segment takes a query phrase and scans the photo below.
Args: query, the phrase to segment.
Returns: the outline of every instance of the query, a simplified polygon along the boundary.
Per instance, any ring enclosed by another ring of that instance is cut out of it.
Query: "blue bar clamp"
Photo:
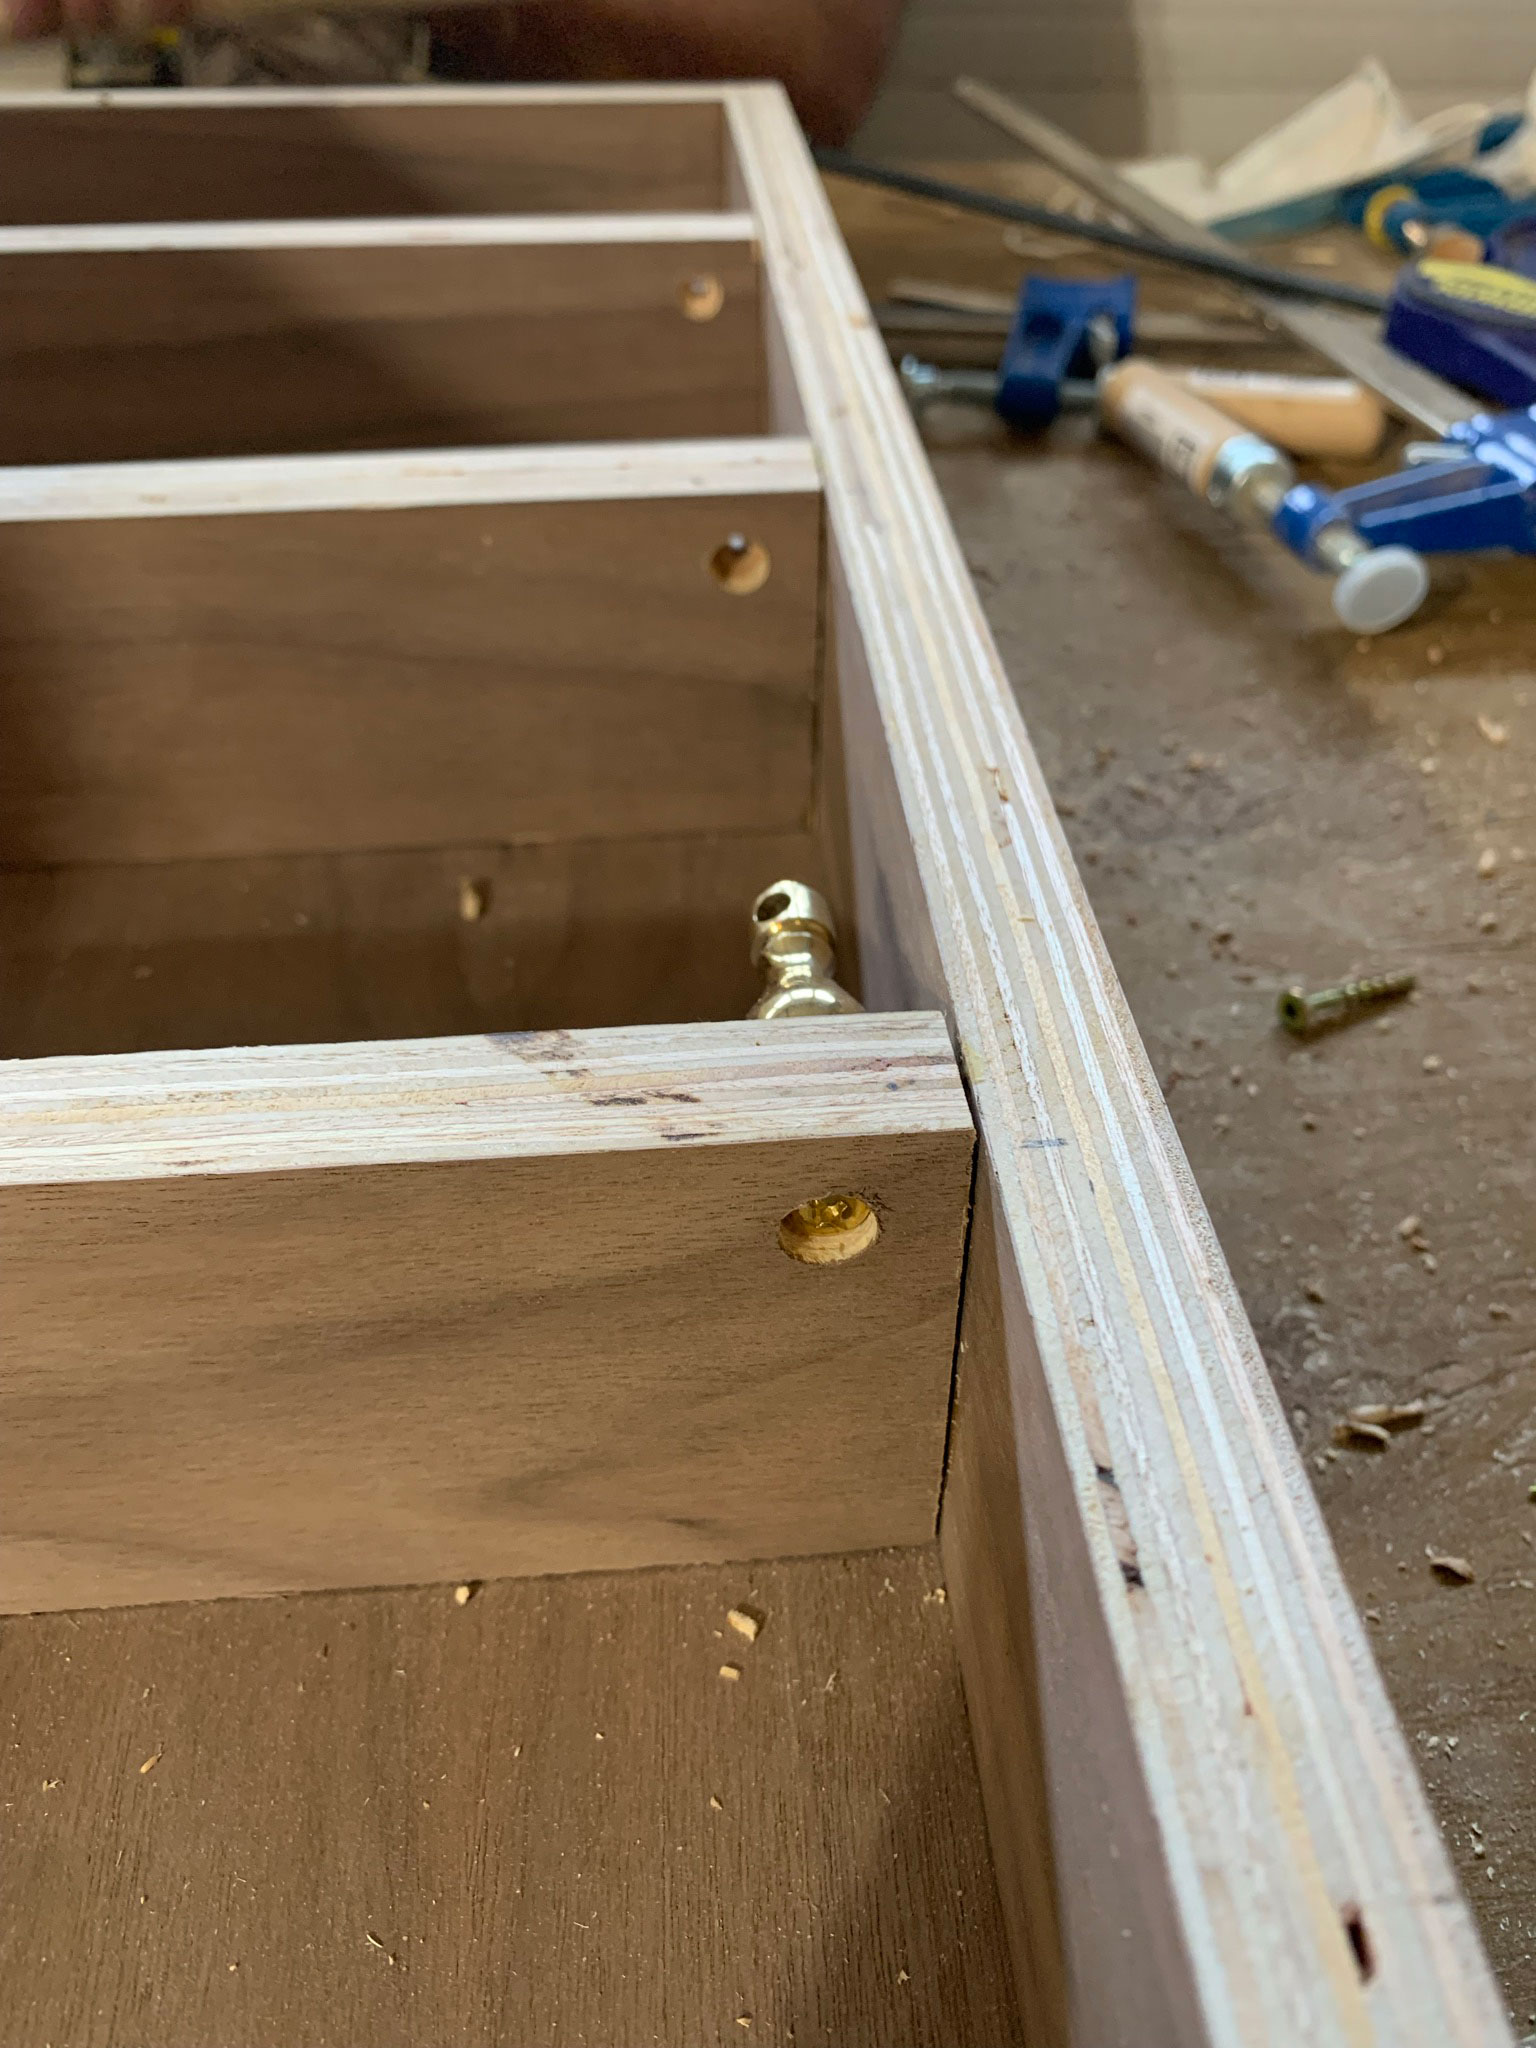
[[[1303,483],[1287,492],[1274,518],[1275,531],[1304,561],[1312,558],[1316,534],[1342,519],[1373,547],[1406,546],[1421,554],[1507,551],[1536,555],[1536,408],[1477,416],[1455,425],[1442,442],[1414,444],[1408,468],[1334,493]]]
[[[1026,278],[999,366],[995,410],[1010,427],[1027,432],[1045,428],[1078,394],[1072,387],[1090,386],[1102,366],[1131,352],[1136,298],[1136,278],[1128,275],[1103,280],[1076,280],[1036,276]]]

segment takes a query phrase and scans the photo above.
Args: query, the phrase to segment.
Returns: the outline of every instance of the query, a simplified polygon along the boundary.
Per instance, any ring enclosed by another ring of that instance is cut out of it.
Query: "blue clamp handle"
[[[1404,545],[1424,554],[1505,550],[1536,555],[1536,407],[1532,408],[1493,415],[1478,415],[1453,427],[1446,437],[1443,456],[1413,465],[1388,476],[1328,494],[1302,484],[1289,493],[1275,520],[1276,532],[1298,553],[1308,557],[1312,537],[1321,526],[1342,519],[1374,546]]]
[[[1132,348],[1137,279],[1129,275],[1104,280],[1074,280],[1035,276],[1025,278],[999,368],[995,410],[1013,428],[1028,431],[1046,427],[1060,412],[1063,386],[1072,379],[1092,380],[1101,364],[1092,345],[1090,330],[1102,318],[1114,323],[1117,358]]]
[[[1375,547],[1406,546],[1421,554],[1509,551],[1536,555],[1536,408],[1494,415],[1478,415],[1451,428],[1437,457],[1338,492],[1299,483],[1287,493],[1273,520],[1275,533],[1303,560],[1312,560],[1314,539],[1325,527],[1344,521]]]

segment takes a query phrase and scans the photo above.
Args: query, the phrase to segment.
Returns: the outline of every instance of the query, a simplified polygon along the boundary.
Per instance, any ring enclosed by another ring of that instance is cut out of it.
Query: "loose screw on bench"
[[[1296,985],[1282,991],[1278,1003],[1278,1017],[1285,1029],[1296,1035],[1306,1035],[1388,1001],[1404,996],[1416,987],[1416,977],[1410,972],[1354,979],[1339,986],[1311,993]]]

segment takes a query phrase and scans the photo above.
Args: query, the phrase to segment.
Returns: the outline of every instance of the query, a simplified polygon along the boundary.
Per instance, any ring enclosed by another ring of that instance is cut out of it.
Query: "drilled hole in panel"
[[[705,323],[716,318],[723,306],[725,294],[720,279],[712,274],[705,273],[695,275],[683,281],[678,288],[678,303],[685,317],[695,323]]]
[[[771,556],[763,545],[740,534],[731,534],[709,557],[710,572],[722,589],[733,595],[751,595],[764,586],[771,572]]]

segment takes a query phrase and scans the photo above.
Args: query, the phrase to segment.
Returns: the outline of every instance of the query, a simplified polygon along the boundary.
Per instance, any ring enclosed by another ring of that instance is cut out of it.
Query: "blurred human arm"
[[[780,79],[813,140],[833,143],[845,140],[863,117],[878,88],[895,36],[902,0],[520,0],[520,4],[473,5],[429,12],[435,42],[453,75],[468,79],[533,81],[651,79]],[[196,0],[0,0],[13,37],[108,34],[127,37],[204,18]],[[236,28],[242,12],[274,19],[286,7],[215,0],[206,18]]]
[[[708,79],[776,78],[782,82],[814,142],[845,141],[865,115],[882,79],[897,28],[902,0],[525,0],[522,5],[433,13],[433,31],[463,65],[465,76],[527,80]]]

